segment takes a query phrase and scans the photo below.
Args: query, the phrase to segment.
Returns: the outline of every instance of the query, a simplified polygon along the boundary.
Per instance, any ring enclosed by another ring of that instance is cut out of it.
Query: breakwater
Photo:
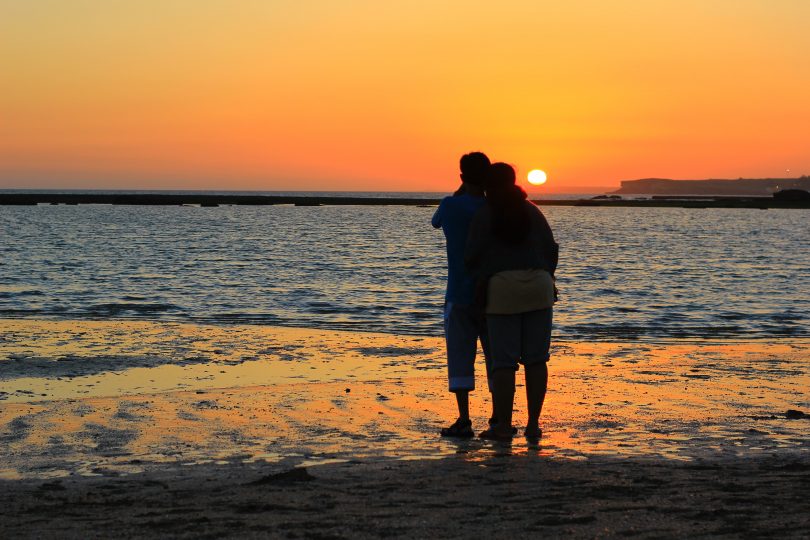
[[[226,205],[246,205],[251,206],[274,205],[318,206],[348,205],[359,206],[434,206],[440,202],[440,198],[363,197],[351,196],[312,196],[208,194],[186,193],[182,194],[82,193],[0,193],[0,205],[14,205],[63,204],[68,205],[91,204],[159,206],[199,205],[207,208]],[[730,208],[749,208],[758,209],[781,208],[797,208],[810,209],[810,202],[778,200],[772,197],[724,197],[680,198],[674,199],[657,197],[649,199],[621,199],[615,198],[593,199],[532,199],[537,205],[548,206],[638,207]]]

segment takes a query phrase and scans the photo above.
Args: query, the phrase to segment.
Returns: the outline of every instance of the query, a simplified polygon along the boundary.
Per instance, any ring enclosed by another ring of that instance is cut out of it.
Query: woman
[[[478,436],[489,439],[506,440],[513,438],[512,413],[515,388],[515,374],[519,363],[525,366],[528,421],[525,431],[526,438],[540,438],[539,418],[546,392],[553,304],[555,300],[554,275],[558,259],[558,246],[546,219],[537,207],[527,199],[525,191],[515,185],[515,171],[509,164],[495,163],[491,167],[486,187],[486,203],[477,213],[472,222],[465,253],[465,263],[478,279],[483,291],[481,296],[485,311],[491,350],[491,377],[495,423]]]

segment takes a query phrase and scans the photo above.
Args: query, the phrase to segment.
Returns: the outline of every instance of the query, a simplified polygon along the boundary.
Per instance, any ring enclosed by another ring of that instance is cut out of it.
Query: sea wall
[[[362,197],[320,196],[217,195],[199,194],[163,194],[159,193],[141,194],[38,193],[0,193],[0,206],[19,206],[45,204],[60,205],[98,204],[159,206],[196,205],[207,207],[215,207],[223,205],[252,205],[257,206],[274,205],[317,206],[332,205],[343,206],[360,205],[383,206],[437,206],[441,199],[435,198]],[[779,200],[768,193],[764,196],[731,196],[705,197],[698,200],[678,199],[676,194],[672,194],[672,198],[644,198],[640,200],[622,199],[533,199],[534,203],[543,206],[669,207],[707,208],[810,208],[810,201],[796,200]]]

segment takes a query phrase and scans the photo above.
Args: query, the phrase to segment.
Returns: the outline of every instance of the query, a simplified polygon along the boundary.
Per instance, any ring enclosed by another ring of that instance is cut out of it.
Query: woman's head
[[[508,244],[516,244],[521,242],[528,236],[530,224],[528,212],[524,202],[527,197],[526,192],[520,187],[516,185],[516,175],[515,170],[511,165],[500,162],[494,164],[490,167],[486,187],[486,197],[492,212],[492,230],[496,237]]]
[[[498,162],[490,165],[486,188],[490,190],[508,189],[510,186],[514,186],[516,181],[516,174],[514,168],[509,164],[501,162]]]

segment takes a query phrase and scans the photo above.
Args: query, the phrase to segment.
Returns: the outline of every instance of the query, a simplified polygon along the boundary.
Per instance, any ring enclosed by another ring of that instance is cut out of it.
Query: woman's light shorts
[[[508,368],[517,369],[519,363],[525,365],[531,365],[549,360],[552,323],[552,307],[539,310],[516,314],[487,314],[486,318],[489,338],[490,368],[493,370],[501,368]]]

